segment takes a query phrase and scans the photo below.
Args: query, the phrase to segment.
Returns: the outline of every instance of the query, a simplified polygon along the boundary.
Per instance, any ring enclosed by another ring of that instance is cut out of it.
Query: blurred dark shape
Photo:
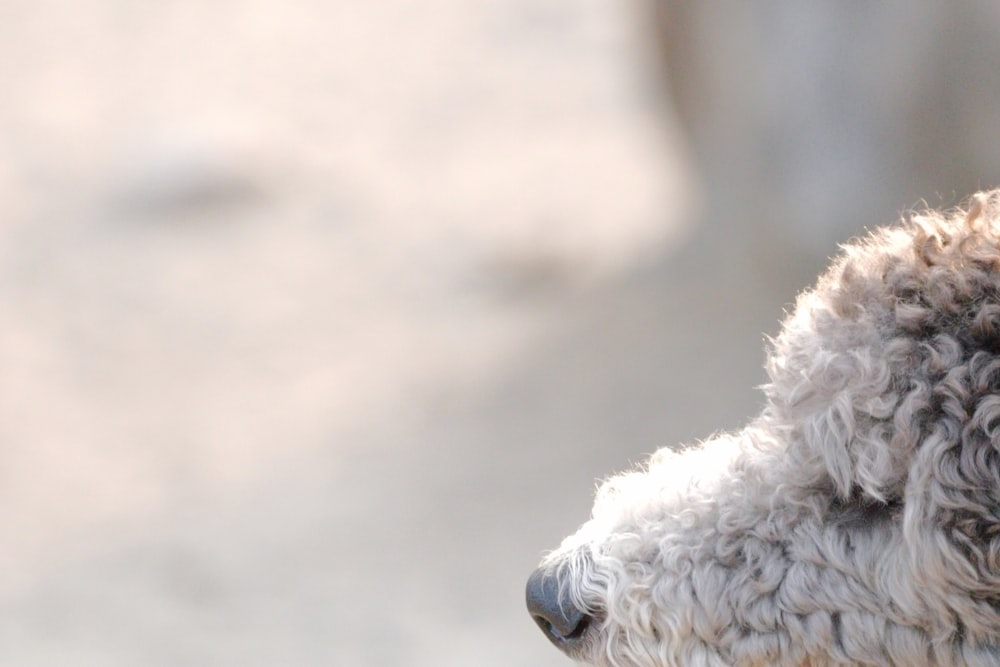
[[[901,210],[920,205],[946,206],[984,187],[1000,183],[1000,113],[1000,40],[1000,4],[986,1],[955,3],[870,0],[849,4],[751,1],[737,4],[716,0],[696,2],[669,0],[649,3],[671,95],[706,184],[707,220],[721,242],[742,246],[756,258],[754,270],[771,280],[796,282],[812,275],[836,245],[864,228],[892,221]]]
[[[217,212],[261,203],[264,198],[264,187],[246,167],[239,164],[235,156],[220,155],[204,147],[165,144],[143,146],[140,150],[117,169],[109,197],[112,215],[130,218],[137,216],[159,220],[183,221],[200,212]]]

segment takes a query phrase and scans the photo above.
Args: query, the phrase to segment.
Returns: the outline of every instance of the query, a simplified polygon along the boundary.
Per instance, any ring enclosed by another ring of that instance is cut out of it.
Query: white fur
[[[601,667],[669,667],[877,665],[1000,665],[1000,236],[1000,190],[975,196],[966,208],[945,213],[925,212],[849,245],[813,290],[803,294],[768,353],[767,407],[745,430],[678,451],[660,450],[643,469],[609,479],[598,492],[592,518],[543,563],[558,573],[564,595],[596,618],[578,658]]]

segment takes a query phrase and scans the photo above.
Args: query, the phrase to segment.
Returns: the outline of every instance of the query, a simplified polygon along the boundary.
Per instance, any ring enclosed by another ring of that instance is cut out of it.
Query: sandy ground
[[[557,665],[567,662],[545,642],[523,610],[523,582],[541,554],[586,518],[595,480],[658,448],[737,426],[757,407],[763,331],[772,331],[798,285],[764,281],[722,232],[694,225],[697,197],[652,73],[638,5],[608,1],[437,2],[434,13],[408,2],[178,2],[156,7],[95,1],[4,3],[0,31],[0,517],[0,663],[15,665]]]

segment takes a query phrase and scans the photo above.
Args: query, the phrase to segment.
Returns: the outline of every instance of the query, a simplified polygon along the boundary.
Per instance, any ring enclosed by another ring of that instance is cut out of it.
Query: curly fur
[[[660,450],[642,469],[609,479],[598,491],[592,519],[542,563],[558,575],[563,595],[596,619],[577,658],[602,667],[666,667],[879,665],[1000,665],[1000,190],[974,196],[964,208],[942,213],[924,212],[848,245],[814,289],[801,295],[768,353],[765,411],[744,429],[680,451]]]

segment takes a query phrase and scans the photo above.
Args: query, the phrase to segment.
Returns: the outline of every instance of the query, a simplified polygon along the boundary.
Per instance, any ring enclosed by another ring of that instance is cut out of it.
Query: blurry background
[[[0,0],[0,599],[0,663],[7,665],[363,665],[371,667],[566,664],[523,611],[523,582],[542,553],[587,518],[594,481],[657,449],[737,427],[759,408],[763,339],[841,241],[916,204],[945,205],[1000,180],[1000,8],[994,3],[885,0],[855,3],[610,0],[441,0],[436,3],[279,0],[147,3],[124,0]]]

